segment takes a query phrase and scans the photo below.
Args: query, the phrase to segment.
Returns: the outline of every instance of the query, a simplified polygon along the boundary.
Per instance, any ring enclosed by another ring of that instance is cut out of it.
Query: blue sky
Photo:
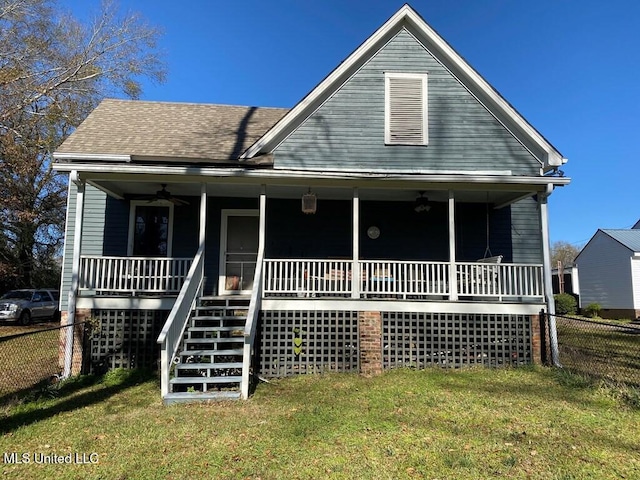
[[[551,239],[582,245],[600,228],[628,228],[640,218],[640,87],[640,2],[633,0],[534,0],[415,0],[409,4],[570,161],[563,169],[573,184],[555,191],[551,198]],[[199,102],[261,106],[292,107],[404,4],[398,0],[231,0],[120,0],[122,10],[136,10],[165,31],[161,47],[165,51],[169,72],[168,81],[161,85],[145,84],[143,100]],[[60,0],[61,4],[80,17],[87,16],[87,9],[98,1]]]

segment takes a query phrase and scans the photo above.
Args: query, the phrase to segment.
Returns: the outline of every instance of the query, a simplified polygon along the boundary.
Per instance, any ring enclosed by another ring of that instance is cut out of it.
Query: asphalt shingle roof
[[[640,252],[640,229],[607,229],[602,231],[622,244],[631,250],[635,252]]]
[[[235,160],[282,117],[289,109],[203,104],[158,102],[104,99],[76,130],[58,149],[56,153],[131,155],[133,159],[196,162],[222,162]]]

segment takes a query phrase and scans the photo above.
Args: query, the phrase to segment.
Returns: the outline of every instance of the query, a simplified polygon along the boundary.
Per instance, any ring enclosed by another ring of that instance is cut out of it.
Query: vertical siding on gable
[[[510,170],[515,174],[538,175],[540,163],[411,35],[403,30],[376,54],[294,132],[275,149],[275,168],[387,171],[451,170],[459,171],[488,170]],[[384,145],[384,72],[428,73],[428,104],[429,146]]]
[[[90,185],[86,185],[85,192],[81,251],[83,255],[102,255],[104,242],[106,194]],[[75,226],[77,187],[70,181],[67,206],[68,210],[67,217],[67,224],[65,230],[64,259],[62,274],[61,295],[61,310],[66,312],[68,305],[68,293],[71,287],[71,278],[73,259],[73,245]]]
[[[580,284],[581,305],[585,306],[591,303],[599,303],[603,308],[612,309],[633,309],[633,302],[631,260],[631,251],[601,231],[598,231],[579,255],[577,260]]]

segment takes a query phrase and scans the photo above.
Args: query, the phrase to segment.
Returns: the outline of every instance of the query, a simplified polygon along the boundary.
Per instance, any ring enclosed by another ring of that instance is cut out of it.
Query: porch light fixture
[[[317,207],[317,198],[315,194],[311,192],[310,187],[308,193],[302,195],[302,212],[305,214],[315,214]]]
[[[424,191],[419,191],[419,195],[416,199],[414,209],[415,212],[419,213],[423,212],[427,212],[431,209],[431,205],[427,197],[424,197]]]

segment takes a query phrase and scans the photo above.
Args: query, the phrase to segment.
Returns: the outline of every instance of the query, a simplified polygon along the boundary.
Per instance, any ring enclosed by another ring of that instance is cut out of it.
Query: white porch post
[[[206,253],[205,250],[206,235],[207,215],[207,186],[204,182],[201,185],[200,214],[199,225],[199,249],[201,249],[204,257]],[[202,284],[202,289],[206,288],[204,280]]]
[[[352,289],[351,296],[353,298],[360,298],[360,281],[361,277],[360,273],[359,254],[359,192],[357,187],[353,187],[353,251],[352,280],[351,285]]]
[[[83,218],[85,187],[85,183],[81,179],[77,171],[75,170],[70,173],[69,180],[75,184],[77,189],[74,234],[71,285],[68,295],[67,316],[66,325],[72,325],[75,323],[76,311],[76,302],[79,286],[79,278],[81,247],[81,237]],[[71,376],[72,366],[74,335],[75,326],[66,328],[64,365],[63,374],[63,378],[67,378]]]
[[[448,190],[448,215],[449,237],[449,299],[453,301],[458,300],[458,287],[456,267],[455,222],[455,200],[453,190]]]
[[[557,334],[555,314],[555,307],[552,284],[550,244],[548,214],[548,197],[554,189],[553,184],[548,184],[545,192],[538,195],[538,202],[540,214],[540,222],[542,238],[543,268],[545,294],[548,314],[550,344],[552,365],[556,366],[560,366]]]
[[[261,187],[259,207],[259,237],[258,248],[259,252],[263,252],[266,244],[266,185],[262,184]]]
[[[207,186],[204,182],[201,185],[200,218],[199,225],[199,247],[204,247],[205,243],[206,236],[207,212]]]

